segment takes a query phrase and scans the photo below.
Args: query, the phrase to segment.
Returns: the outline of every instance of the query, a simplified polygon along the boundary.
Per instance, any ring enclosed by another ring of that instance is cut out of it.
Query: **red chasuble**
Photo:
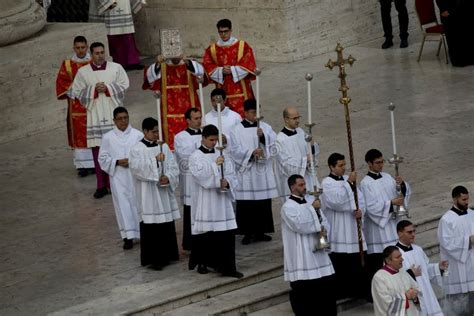
[[[57,98],[60,100],[66,99],[68,103],[67,121],[68,141],[70,147],[75,148],[87,148],[86,130],[87,128],[87,115],[86,110],[77,99],[70,99],[66,94],[71,86],[79,68],[89,63],[90,62],[80,63],[69,60],[65,60],[62,64],[56,80],[56,90]]]
[[[161,92],[161,103],[162,129],[165,141],[172,150],[174,150],[174,136],[178,133],[187,128],[186,121],[184,115],[189,108],[197,108],[201,110],[197,89],[199,89],[199,85],[196,77],[187,69],[186,64],[180,64],[178,65],[162,63],[160,68],[161,74],[161,79],[157,80],[151,84],[147,80],[147,67],[144,72],[144,82],[141,89],[145,90],[148,89]],[[206,79],[202,86],[207,85]]]
[[[252,49],[246,42],[240,40],[229,46],[220,46],[215,43],[210,45],[206,50],[203,59],[203,65],[207,74],[210,76],[218,67],[229,66],[239,66],[250,73],[245,78],[236,83],[235,84],[231,75],[224,75],[224,84],[215,83],[216,87],[224,89],[227,95],[227,101],[226,105],[233,110],[239,113],[242,117],[244,116],[243,105],[244,101],[248,99],[254,99],[254,96],[251,84],[251,80],[255,80],[254,72],[256,68],[256,64]]]

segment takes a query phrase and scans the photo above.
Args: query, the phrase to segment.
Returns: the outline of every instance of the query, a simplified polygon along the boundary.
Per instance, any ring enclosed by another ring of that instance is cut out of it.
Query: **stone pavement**
[[[203,276],[187,271],[187,254],[182,252],[181,261],[159,272],[140,267],[138,247],[123,252],[110,196],[98,201],[92,198],[95,185],[95,177],[77,178],[72,165],[72,153],[67,146],[65,127],[0,145],[0,187],[2,243],[0,258],[0,315],[85,314],[115,314],[133,311],[184,292],[228,281],[215,275]],[[414,35],[408,49],[380,50],[378,42],[347,48],[346,53],[352,54],[358,61],[348,70],[347,82],[350,88],[353,134],[357,168],[362,176],[366,170],[363,160],[364,152],[373,147],[380,148],[389,158],[391,149],[390,121],[387,106],[389,102],[395,102],[399,152],[407,160],[400,168],[401,173],[412,185],[414,192],[411,203],[414,221],[441,215],[450,205],[449,191],[455,183],[464,182],[473,189],[472,181],[474,174],[472,164],[474,131],[473,122],[474,113],[472,87],[474,83],[473,68],[453,68],[435,57],[435,47],[427,46],[421,63],[415,62],[419,46]],[[343,107],[339,103],[337,70],[329,71],[323,67],[328,58],[335,59],[335,52],[289,64],[262,64],[261,101],[265,118],[277,131],[281,129],[281,110],[287,104],[299,105],[305,123],[306,107],[305,72],[313,72],[313,116],[316,122],[315,135],[321,146],[320,175],[327,175],[326,158],[332,151],[347,152]],[[278,231],[272,243],[241,246],[237,239],[238,266],[248,275],[282,260]],[[141,72],[129,72],[132,86],[126,100],[134,127],[139,127],[142,118],[155,114],[155,102],[150,93],[141,91]],[[274,213],[276,228],[279,223],[279,200],[274,200]],[[386,170],[394,172],[387,164]]]

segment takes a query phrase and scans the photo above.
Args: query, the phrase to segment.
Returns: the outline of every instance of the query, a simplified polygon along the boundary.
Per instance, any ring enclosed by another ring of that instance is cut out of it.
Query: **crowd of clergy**
[[[410,185],[399,176],[394,177],[383,171],[385,160],[380,150],[371,149],[366,152],[367,174],[360,180],[355,172],[346,173],[345,156],[339,153],[330,154],[327,162],[329,173],[320,183],[316,169],[319,147],[316,141],[299,127],[301,116],[296,107],[290,106],[282,110],[283,127],[277,131],[261,119],[251,84],[256,74],[255,60],[249,44],[231,36],[232,24],[226,18],[217,24],[220,39],[205,50],[203,64],[182,57],[167,60],[161,56],[145,70],[143,88],[152,90],[157,96],[159,110],[157,119],[150,117],[144,119],[140,131],[130,126],[128,110],[124,106],[124,98],[129,82],[126,72],[119,64],[105,60],[105,49],[102,43],[91,43],[89,54],[86,38],[79,36],[74,39],[74,56],[64,62],[58,75],[57,95],[68,101],[68,131],[70,146],[75,148],[75,161],[87,160],[82,155],[90,155],[98,181],[94,198],[102,198],[110,189],[124,249],[131,249],[139,239],[141,265],[160,270],[180,258],[175,222],[181,215],[177,198],[178,192],[183,206],[183,250],[189,250],[189,269],[204,275],[213,271],[227,277],[243,278],[243,274],[237,269],[235,257],[235,234],[243,234],[242,245],[271,241],[273,231],[272,198],[282,198],[281,227],[284,255],[284,279],[290,283],[290,302],[295,315],[319,314],[336,315],[336,299],[358,297],[373,301],[375,315],[471,315],[474,311],[474,211],[468,208],[469,192],[461,185],[452,190],[453,205],[440,220],[438,231],[441,262],[432,264],[421,248],[415,244],[415,224],[396,215],[401,207],[407,208],[411,193]],[[204,114],[202,110],[202,85],[216,84],[211,94],[212,109]],[[442,309],[430,282],[440,283],[446,295]]]

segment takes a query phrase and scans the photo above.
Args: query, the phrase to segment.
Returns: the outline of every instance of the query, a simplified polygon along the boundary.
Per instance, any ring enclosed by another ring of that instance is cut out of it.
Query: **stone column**
[[[42,29],[46,23],[46,13],[42,7],[34,0],[1,0],[0,5],[0,47],[1,47],[28,37],[36,33]]]

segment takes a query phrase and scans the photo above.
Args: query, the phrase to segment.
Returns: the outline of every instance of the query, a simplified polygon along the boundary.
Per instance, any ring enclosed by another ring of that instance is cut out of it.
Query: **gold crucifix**
[[[344,59],[343,54],[344,48],[338,43],[335,50],[337,53],[337,61],[332,61],[330,58],[325,66],[331,70],[335,67],[339,67],[339,71],[340,85],[339,90],[342,94],[342,96],[339,100],[340,103],[344,105],[346,125],[348,143],[350,160],[351,167],[351,171],[355,171],[354,152],[353,153],[352,137],[350,117],[349,106],[348,106],[351,100],[346,93],[349,89],[346,83],[346,79],[345,64],[348,63],[351,67],[355,61],[355,58],[351,55],[346,59]],[[360,218],[356,219],[358,238],[358,242],[361,265],[364,266],[365,262],[363,246],[362,229],[362,223]],[[356,208],[359,209],[357,186],[354,182],[351,186],[353,191]]]
[[[345,63],[348,63],[351,67],[356,60],[351,54],[347,59],[343,59],[343,52],[344,48],[338,43],[335,50],[337,53],[337,61],[332,61],[330,58],[325,66],[331,70],[335,67],[339,67],[339,76],[341,84],[339,90],[342,94],[342,96],[339,100],[340,104],[347,105],[350,103],[351,99],[347,96],[347,92],[349,88],[346,83]]]

